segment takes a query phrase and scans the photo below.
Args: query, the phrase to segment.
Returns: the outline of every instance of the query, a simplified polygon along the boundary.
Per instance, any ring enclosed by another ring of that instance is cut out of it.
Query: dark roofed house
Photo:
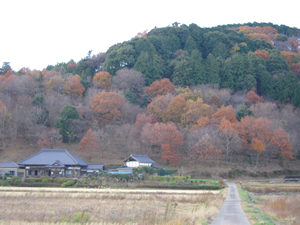
[[[82,175],[86,173],[88,168],[89,164],[72,154],[65,149],[43,149],[43,150],[25,159],[18,162],[19,167],[23,169],[25,173],[25,177],[32,176],[48,175],[51,176],[74,177]],[[94,165],[98,165],[97,170],[100,168],[104,168],[104,164],[91,164],[91,168]],[[92,168],[89,169],[92,170]]]
[[[2,177],[6,175],[6,174],[10,175],[17,176],[19,166],[14,162],[10,161],[8,162],[0,163],[0,176],[2,176]]]
[[[87,173],[90,173],[97,172],[105,170],[105,168],[104,164],[88,164],[87,168],[86,169]]]
[[[155,161],[154,161],[147,156],[145,155],[136,155],[132,154],[124,160],[123,161],[127,167],[135,167],[133,168],[144,166],[156,168],[164,168],[155,163]]]

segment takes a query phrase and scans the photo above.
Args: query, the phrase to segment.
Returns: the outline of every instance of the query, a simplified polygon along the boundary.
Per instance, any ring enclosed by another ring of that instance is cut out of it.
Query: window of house
[[[9,175],[15,176],[13,175],[15,175],[15,171],[9,171]]]

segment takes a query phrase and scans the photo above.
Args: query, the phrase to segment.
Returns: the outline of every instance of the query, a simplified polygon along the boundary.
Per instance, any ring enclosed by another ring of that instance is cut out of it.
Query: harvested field
[[[241,186],[244,190],[247,202],[243,202],[242,205],[245,212],[246,212],[251,223],[256,224],[300,224],[300,213],[299,215],[300,207],[300,183],[270,183],[269,181],[259,182],[251,182],[246,182]]]
[[[66,223],[97,224],[195,224],[210,223],[217,215],[224,202],[224,192],[216,191],[209,193],[201,191],[161,190],[128,190],[121,189],[117,190],[107,189],[84,189],[38,188],[0,188],[0,200],[2,204],[0,211],[0,224],[48,224],[60,222]]]

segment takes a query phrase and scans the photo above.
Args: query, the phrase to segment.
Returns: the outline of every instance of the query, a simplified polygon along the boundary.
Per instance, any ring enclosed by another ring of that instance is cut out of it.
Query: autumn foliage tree
[[[213,115],[213,118],[215,118],[221,121],[221,120],[226,119],[230,121],[232,123],[233,123],[237,122],[237,118],[236,117],[235,112],[231,105],[230,106],[222,107]]]
[[[195,145],[192,150],[191,155],[199,162],[215,161],[221,156],[222,152],[213,142],[212,138],[208,135],[210,134],[205,134]]]
[[[151,84],[150,86],[145,88],[145,92],[151,97],[155,97],[159,95],[164,95],[168,93],[173,93],[175,91],[175,87],[168,78],[165,78],[160,81],[156,81]]]
[[[197,101],[193,101],[189,100],[187,103],[187,108],[186,112],[182,115],[182,125],[185,127],[190,127],[198,123],[196,122],[202,117],[204,117],[211,118],[213,114],[213,109],[210,105],[206,104],[204,104],[202,99],[198,97]]]
[[[75,98],[82,97],[83,92],[85,91],[85,87],[81,84],[80,80],[80,76],[78,75],[74,75],[76,76],[72,76],[67,83],[68,88],[68,92],[69,92],[71,96]]]
[[[283,157],[287,158],[288,159],[293,159],[292,148],[292,146],[289,140],[287,133],[281,128],[280,128],[273,131],[273,136],[271,140],[271,146],[276,147],[278,151],[275,152],[275,154],[278,153]]]
[[[81,153],[82,154],[88,157],[90,163],[92,155],[99,149],[99,146],[98,141],[92,130],[93,129],[89,129],[86,134],[80,142],[79,145],[79,150]]]
[[[97,73],[93,78],[93,83],[95,87],[99,87],[105,89],[106,91],[110,90],[112,82],[111,81],[112,76],[107,72],[103,71],[104,72]]]
[[[246,96],[248,101],[247,101],[250,105],[263,102],[263,98],[256,94],[254,91],[250,90],[247,94]]]
[[[267,60],[270,56],[270,55],[267,51],[258,49],[255,51],[255,55],[259,58],[265,60]]]
[[[106,123],[113,122],[119,120],[121,116],[121,107],[123,106],[124,102],[123,98],[118,94],[113,92],[102,92],[100,93],[94,97],[92,99],[91,107],[93,111],[95,116],[100,119],[101,122]]]
[[[182,145],[183,141],[183,136],[178,130],[174,123],[167,123],[169,124],[159,123],[151,124],[147,123],[143,128],[141,136],[142,142],[147,145],[149,150],[152,150],[152,146],[159,146],[160,149],[156,149],[157,153],[161,155],[162,158],[167,160],[170,165],[179,165],[180,155],[177,150],[177,146]],[[153,150],[152,153],[153,155]]]
[[[269,119],[265,118],[255,118],[251,116],[247,116],[243,118],[242,118],[240,122],[236,124],[236,128],[243,142],[244,147],[249,148],[247,149],[253,150],[254,153],[256,153],[256,166],[258,165],[259,157],[264,150],[265,152],[265,148],[262,148],[263,144],[265,146],[270,143],[273,135],[272,130],[273,125],[271,121]],[[250,154],[253,165],[253,155],[251,151]]]

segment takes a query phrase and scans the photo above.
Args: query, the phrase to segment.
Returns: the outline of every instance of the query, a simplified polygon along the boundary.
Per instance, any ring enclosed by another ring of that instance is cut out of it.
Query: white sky
[[[31,69],[42,69],[49,65],[54,65],[59,62],[67,62],[71,59],[77,62],[86,56],[89,50],[93,50],[92,54],[104,52],[113,44],[129,40],[138,33],[148,28],[148,32],[155,27],[165,27],[176,21],[187,25],[194,23],[201,27],[211,27],[225,24],[255,22],[270,22],[300,28],[299,12],[300,0],[294,0],[279,1],[259,0],[244,1],[236,0],[208,0],[204,1],[176,0],[153,0],[149,1],[135,0],[122,0],[118,1],[108,0],[89,1],[63,0],[53,0],[49,1],[43,0],[1,0],[0,27],[1,31],[0,40],[0,68],[3,62],[10,62],[12,69],[16,71],[25,66]]]

